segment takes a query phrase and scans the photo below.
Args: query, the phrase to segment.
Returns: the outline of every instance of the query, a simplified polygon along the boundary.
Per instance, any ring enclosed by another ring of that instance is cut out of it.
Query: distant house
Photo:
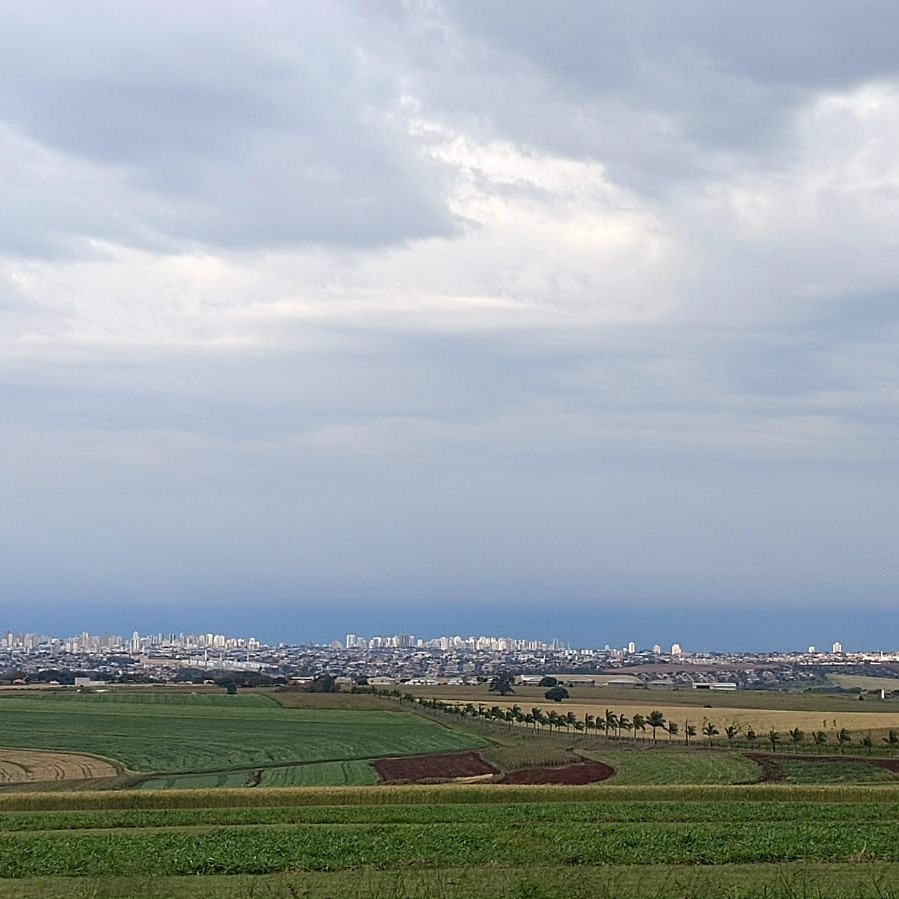
[[[721,692],[733,691],[737,691],[737,684],[732,682],[694,682],[692,686],[697,690],[701,690]]]

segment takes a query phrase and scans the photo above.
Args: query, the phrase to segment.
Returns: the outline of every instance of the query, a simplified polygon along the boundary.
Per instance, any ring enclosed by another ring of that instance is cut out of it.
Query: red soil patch
[[[374,766],[383,782],[445,780],[466,777],[472,777],[499,773],[497,769],[487,763],[475,752],[456,753],[380,759],[374,762]]]
[[[781,782],[785,776],[780,762],[794,760],[821,763],[846,764],[859,764],[877,767],[899,774],[899,759],[866,758],[864,757],[839,755],[835,756],[803,755],[787,755],[747,752],[745,756],[754,761],[762,768],[762,782]]]
[[[593,761],[576,764],[560,766],[529,768],[511,772],[503,779],[503,783],[512,784],[548,784],[581,785],[598,782],[610,778],[614,773],[614,769],[607,765]]]

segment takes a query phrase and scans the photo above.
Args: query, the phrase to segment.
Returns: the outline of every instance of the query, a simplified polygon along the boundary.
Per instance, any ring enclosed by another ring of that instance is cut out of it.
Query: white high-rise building
[[[681,645],[678,643],[673,643],[671,647],[671,655],[675,657],[680,657],[683,653]]]
[[[832,645],[832,654],[842,654],[843,650],[842,643],[836,640]]]
[[[636,653],[637,649],[636,642],[632,641],[627,644],[627,651],[630,655]]]
[[[346,636],[345,647],[348,649],[354,648],[356,644],[357,636],[354,634],[347,634]]]

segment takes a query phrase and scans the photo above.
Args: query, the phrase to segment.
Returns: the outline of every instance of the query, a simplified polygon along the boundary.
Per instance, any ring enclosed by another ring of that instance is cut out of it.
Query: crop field
[[[0,785],[79,779],[92,779],[118,776],[120,769],[110,761],[83,754],[14,749],[10,750],[0,749]]]
[[[112,693],[87,695],[51,693],[7,696],[0,699],[0,719],[3,723],[2,741],[9,750],[43,750],[59,753],[94,753],[119,762],[131,770],[170,776],[157,779],[152,786],[225,786],[246,783],[251,771],[294,763],[347,761],[438,752],[461,751],[487,745],[482,738],[446,728],[403,710],[366,711],[286,708],[261,695],[228,696],[223,693],[212,694]],[[347,770],[331,768],[339,783],[347,783]],[[322,783],[323,768],[318,770],[316,783]],[[193,780],[175,777],[189,774]]]
[[[0,897],[109,896],[131,893],[143,896],[349,896],[518,897],[689,896],[694,897],[899,896],[899,844],[894,837],[899,813],[899,790],[875,786],[798,787],[778,786],[716,787],[483,787],[450,785],[442,787],[335,788],[327,790],[274,789],[52,794],[7,794],[0,797]]]
[[[695,751],[656,749],[642,751],[582,750],[581,755],[609,765],[615,769],[613,783],[617,785],[682,784],[745,784],[760,781],[763,773],[758,764],[741,754],[722,751]]]

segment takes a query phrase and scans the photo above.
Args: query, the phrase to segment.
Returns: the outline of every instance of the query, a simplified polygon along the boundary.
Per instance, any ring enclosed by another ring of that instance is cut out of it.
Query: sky
[[[602,646],[605,642],[766,649],[843,641],[845,648],[899,648],[899,6],[880,0],[854,5],[828,0],[658,3],[501,0],[351,2],[0,0],[0,627],[51,633],[210,630],[294,642],[376,633],[497,633]]]

